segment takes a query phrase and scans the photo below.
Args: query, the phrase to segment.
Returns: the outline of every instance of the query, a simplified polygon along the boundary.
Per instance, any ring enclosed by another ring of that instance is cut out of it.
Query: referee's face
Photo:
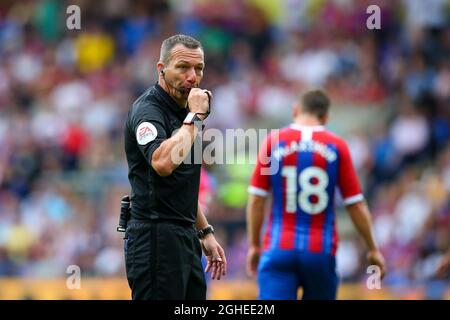
[[[177,44],[171,51],[168,63],[162,66],[164,72],[162,76],[166,89],[171,96],[178,102],[186,103],[189,93],[191,88],[198,87],[203,77],[204,61],[204,55],[203,50],[199,48],[195,49],[190,49],[181,44]]]

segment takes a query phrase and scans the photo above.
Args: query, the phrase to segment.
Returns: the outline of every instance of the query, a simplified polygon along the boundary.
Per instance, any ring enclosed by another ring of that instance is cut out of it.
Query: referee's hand
[[[212,92],[205,89],[196,88],[192,88],[189,94],[188,99],[189,111],[191,112],[200,113],[199,117],[203,120],[207,117],[206,113],[209,111],[209,107],[211,98],[212,98]]]
[[[227,263],[224,250],[215,239],[214,234],[207,234],[204,239],[201,240],[201,245],[204,253],[207,259],[207,265],[204,272],[209,272],[211,269],[211,279],[215,279],[220,280],[222,276],[226,276]]]

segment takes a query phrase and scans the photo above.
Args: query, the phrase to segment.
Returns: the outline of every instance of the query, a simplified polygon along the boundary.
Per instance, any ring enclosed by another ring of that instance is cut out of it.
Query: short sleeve
[[[341,140],[338,147],[339,153],[338,185],[345,205],[348,205],[356,203],[364,199],[361,189],[352,161],[348,146],[345,141]]]
[[[251,194],[262,196],[268,196],[271,188],[270,183],[270,173],[271,141],[271,137],[269,134],[264,140],[259,150],[256,164],[252,174],[248,191]]]
[[[161,110],[157,106],[151,105],[141,105],[134,116],[132,122],[132,130],[136,140],[137,146],[149,164],[151,165],[151,161],[153,153],[161,144],[164,140],[168,139],[166,131],[164,128],[164,116]]]

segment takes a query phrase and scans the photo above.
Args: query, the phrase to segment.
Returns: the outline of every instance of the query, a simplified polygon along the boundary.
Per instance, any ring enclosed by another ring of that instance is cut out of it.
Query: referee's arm
[[[201,207],[199,203],[198,205],[197,213],[196,228],[197,230],[201,230],[205,228],[209,225],[207,220],[206,217],[201,209]]]
[[[155,171],[161,176],[168,176],[179,166],[189,153],[198,133],[199,128],[195,125],[183,124],[178,132],[170,138],[164,141],[154,152],[151,159],[151,164]],[[191,112],[197,112],[204,113],[209,107],[209,94],[198,88],[193,88],[190,93],[188,99]],[[203,120],[205,116],[200,114],[199,118]]]
[[[176,134],[162,143],[154,152],[151,160],[151,164],[155,171],[161,176],[168,176],[180,165],[189,152],[195,140],[194,139],[198,132],[197,126],[193,125],[183,125]]]
[[[211,278],[214,279],[220,280],[221,276],[226,276],[227,263],[225,253],[223,249],[217,241],[212,233],[208,233],[201,241],[202,249],[207,259],[207,265],[205,269],[205,273],[211,270]],[[201,230],[205,228],[209,225],[207,220],[199,205],[198,206],[197,213],[196,226],[197,230]]]

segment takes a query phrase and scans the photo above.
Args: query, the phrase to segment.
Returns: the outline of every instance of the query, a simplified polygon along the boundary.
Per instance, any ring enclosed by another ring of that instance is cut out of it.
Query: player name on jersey
[[[314,141],[292,141],[289,145],[283,146],[278,145],[273,152],[273,156],[278,160],[287,156],[295,152],[311,152],[320,154],[324,158],[329,162],[333,162],[337,159],[337,155],[335,151],[324,144],[320,142]]]

